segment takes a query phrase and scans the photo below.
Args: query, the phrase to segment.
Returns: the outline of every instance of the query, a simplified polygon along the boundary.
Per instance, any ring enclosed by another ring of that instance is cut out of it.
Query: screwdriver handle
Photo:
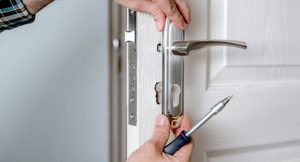
[[[163,153],[164,152],[170,155],[174,155],[178,150],[186,144],[190,142],[191,141],[191,137],[187,137],[186,135],[186,131],[182,131],[179,136],[177,136],[174,140],[164,147]]]

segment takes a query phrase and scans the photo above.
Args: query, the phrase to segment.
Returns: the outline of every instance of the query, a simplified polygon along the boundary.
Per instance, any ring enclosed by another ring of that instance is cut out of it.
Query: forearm
[[[23,2],[28,10],[31,14],[35,14],[49,4],[55,0],[23,0]]]
[[[54,1],[55,0],[0,0],[0,33],[5,30],[7,30],[15,28],[19,26],[22,26],[33,22],[35,18],[35,14],[46,6],[50,3]]]

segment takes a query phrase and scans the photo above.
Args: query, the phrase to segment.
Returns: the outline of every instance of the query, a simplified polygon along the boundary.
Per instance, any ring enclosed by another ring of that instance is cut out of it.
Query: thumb
[[[170,126],[169,119],[164,115],[159,115],[156,119],[156,123],[153,134],[150,140],[151,140],[159,150],[163,150],[164,147],[169,137],[170,130]]]

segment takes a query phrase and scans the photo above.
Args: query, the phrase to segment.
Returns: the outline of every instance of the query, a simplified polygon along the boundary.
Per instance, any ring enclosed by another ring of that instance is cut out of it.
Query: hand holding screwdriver
[[[168,118],[162,114],[157,117],[156,123],[152,137],[137,150],[132,154],[130,156],[126,162],[151,162],[155,161],[166,162],[189,162],[192,154],[193,147],[193,143],[190,138],[191,134],[199,128],[208,121],[211,117],[215,115],[222,110],[232,97],[232,96],[219,102],[212,108],[210,112],[201,119],[195,127],[191,128],[190,121],[187,115],[184,115],[181,125],[181,127],[176,129],[172,130],[177,137],[176,139],[166,146],[165,145],[169,137],[170,128],[170,124]]]
[[[126,162],[181,162],[189,162],[192,154],[193,146],[193,142],[190,142],[184,146],[178,151],[173,155],[169,155],[162,152],[163,149],[168,140],[170,131],[170,123],[168,118],[164,115],[159,115],[156,120],[156,122],[152,136],[149,140],[145,142],[142,146],[132,153]],[[182,130],[187,130],[191,129],[191,126],[189,118],[187,115],[184,115],[183,118],[180,128],[174,129],[172,130],[175,135],[178,136]]]

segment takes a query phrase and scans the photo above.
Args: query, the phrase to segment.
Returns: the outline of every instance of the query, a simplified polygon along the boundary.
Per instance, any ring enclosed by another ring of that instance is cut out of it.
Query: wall
[[[108,156],[108,78],[108,1],[88,0],[83,1],[66,0],[55,2],[38,14],[34,23],[10,31],[6,31],[0,34],[0,162],[108,162]]]

